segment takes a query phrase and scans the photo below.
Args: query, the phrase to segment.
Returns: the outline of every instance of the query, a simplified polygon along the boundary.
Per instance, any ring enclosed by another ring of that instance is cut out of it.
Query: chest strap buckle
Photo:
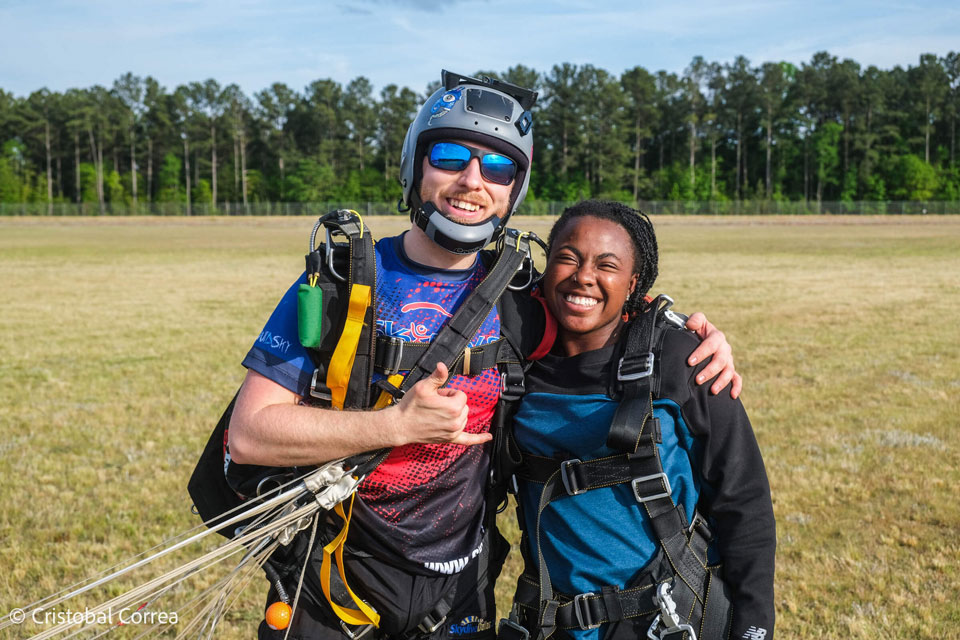
[[[577,621],[581,630],[587,630],[601,627],[601,622],[594,622],[588,603],[586,602],[586,598],[593,597],[597,594],[591,592],[578,594],[573,598],[572,604]]]
[[[672,494],[672,489],[668,478],[665,472],[634,478],[631,482],[631,485],[635,498],[639,503],[643,503],[662,498],[670,497]],[[658,479],[662,481],[662,486],[666,491],[650,495],[644,495],[641,490],[641,484]]]
[[[617,372],[617,380],[623,382],[636,380],[653,375],[655,357],[653,352],[649,352],[643,356],[622,357],[619,362]]]
[[[561,462],[560,469],[560,474],[563,485],[568,495],[572,496],[581,494],[586,492],[587,488],[580,488],[576,478],[575,474],[571,473],[570,463],[581,464],[581,459],[571,459]]]

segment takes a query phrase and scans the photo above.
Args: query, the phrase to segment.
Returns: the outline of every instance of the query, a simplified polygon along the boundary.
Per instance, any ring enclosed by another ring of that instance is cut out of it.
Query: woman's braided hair
[[[552,250],[555,239],[571,220],[578,218],[588,216],[611,221],[625,229],[632,240],[634,252],[634,272],[639,277],[633,293],[624,305],[624,312],[628,314],[642,309],[645,304],[643,298],[652,286],[658,275],[658,247],[653,226],[646,214],[618,202],[590,199],[576,204],[566,209],[553,226],[548,236],[548,257]]]

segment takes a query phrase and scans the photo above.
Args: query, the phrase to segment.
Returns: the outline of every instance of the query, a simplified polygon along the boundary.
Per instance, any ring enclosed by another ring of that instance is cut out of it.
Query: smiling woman
[[[526,393],[514,418],[512,437],[523,461],[515,471],[525,565],[515,598],[514,617],[501,628],[501,638],[511,640],[527,633],[592,640],[646,637],[772,637],[775,530],[769,486],[757,443],[741,403],[725,394],[713,395],[693,382],[705,363],[692,368],[685,359],[697,340],[659,298],[649,302],[643,298],[657,277],[658,249],[652,225],[645,215],[616,202],[586,201],[566,210],[551,231],[542,295],[558,324],[557,340],[550,354],[532,364],[524,381]]]

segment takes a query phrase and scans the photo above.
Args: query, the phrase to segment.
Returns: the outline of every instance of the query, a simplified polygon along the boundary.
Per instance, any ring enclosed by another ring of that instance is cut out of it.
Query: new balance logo
[[[752,626],[743,634],[742,639],[745,640],[764,640],[764,639],[768,631],[764,628],[760,628]]]

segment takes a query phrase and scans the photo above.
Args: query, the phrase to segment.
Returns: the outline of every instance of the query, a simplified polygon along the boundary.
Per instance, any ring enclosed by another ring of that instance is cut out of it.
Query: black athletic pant
[[[494,587],[509,546],[495,529],[485,539],[482,553],[457,574],[429,576],[413,574],[384,562],[368,554],[347,548],[344,555],[347,582],[356,594],[374,607],[381,617],[379,629],[372,629],[364,636],[364,640],[380,638],[431,640],[491,640],[496,636]],[[319,582],[320,556],[318,547],[307,568],[298,604],[291,623],[289,640],[347,640],[346,635],[324,596]],[[450,607],[445,620],[433,633],[426,633],[419,628],[424,619],[435,611],[442,600]],[[287,630],[272,630],[262,621],[258,633],[259,640],[282,640]],[[299,572],[285,581],[292,604]],[[267,607],[278,599],[272,588],[268,596]]]

